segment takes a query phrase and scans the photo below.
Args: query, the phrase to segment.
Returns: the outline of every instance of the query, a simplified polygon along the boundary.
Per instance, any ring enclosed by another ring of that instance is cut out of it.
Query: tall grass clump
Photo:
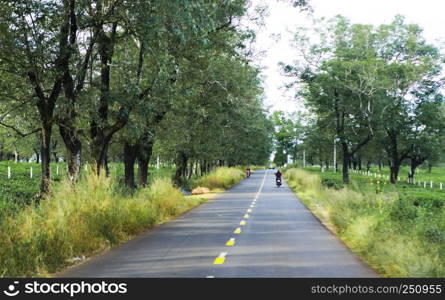
[[[113,180],[104,176],[98,176],[90,174],[73,186],[67,181],[53,186],[52,195],[41,201],[39,205],[35,204],[26,207],[15,214],[4,218],[0,223],[0,277],[19,277],[46,276],[69,264],[73,257],[87,256],[127,240],[133,236],[187,209],[196,204],[196,200],[187,201],[179,190],[175,188],[170,180],[163,178],[155,179],[149,187],[141,190],[130,196],[125,196],[116,192],[116,187]]]
[[[241,181],[245,177],[244,172],[237,168],[219,167],[214,170],[208,174],[197,180],[195,184],[198,186],[206,187],[210,189],[226,189]]]
[[[319,218],[333,231],[356,253],[384,277],[445,277],[445,207],[441,205],[432,205],[428,202],[420,202],[401,193],[388,190],[383,193],[376,193],[376,190],[356,183],[344,188],[328,188],[322,185],[319,175],[297,169],[288,169],[284,175],[289,185],[311,211]]]

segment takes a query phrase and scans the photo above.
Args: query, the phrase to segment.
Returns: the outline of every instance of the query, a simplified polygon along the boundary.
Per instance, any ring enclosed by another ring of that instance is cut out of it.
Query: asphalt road
[[[281,188],[275,188],[273,170],[261,170],[215,199],[209,201],[181,216],[103,254],[98,255],[83,263],[57,274],[57,277],[194,277],[202,278],[207,277],[329,277],[377,277],[376,273],[361,261],[313,216],[288,187],[284,180]]]

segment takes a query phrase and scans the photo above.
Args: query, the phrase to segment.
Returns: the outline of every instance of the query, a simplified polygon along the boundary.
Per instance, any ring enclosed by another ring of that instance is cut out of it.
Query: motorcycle
[[[276,185],[278,189],[282,184],[282,182],[281,178],[277,178],[276,181]]]

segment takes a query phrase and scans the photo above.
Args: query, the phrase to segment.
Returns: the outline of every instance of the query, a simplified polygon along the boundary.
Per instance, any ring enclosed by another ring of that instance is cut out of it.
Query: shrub
[[[214,170],[200,179],[195,182],[195,185],[203,187],[206,187],[210,189],[225,189],[229,188],[240,181],[245,177],[244,172],[237,168],[219,167]]]
[[[355,252],[385,277],[445,277],[445,208],[442,200],[439,205],[436,199],[424,194],[420,197],[405,194],[391,188],[386,188],[385,193],[376,193],[374,189],[363,183],[356,183],[347,188],[337,189],[323,187],[319,177],[315,174],[296,169],[290,169],[284,174],[289,185],[308,207],[324,222]]]

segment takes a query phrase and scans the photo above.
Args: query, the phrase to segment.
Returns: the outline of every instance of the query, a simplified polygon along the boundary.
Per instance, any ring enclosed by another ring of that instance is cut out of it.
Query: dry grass
[[[223,167],[219,167],[213,171],[203,177],[196,182],[197,186],[206,187],[212,190],[217,189],[227,189],[229,188],[243,179],[245,175],[240,169],[236,168]]]
[[[339,190],[322,187],[318,175],[297,169],[290,169],[284,173],[289,185],[311,211],[326,224],[356,253],[360,256],[384,277],[445,277],[445,207],[429,207],[415,206],[412,202],[408,201],[396,192],[380,193],[358,186],[354,189],[345,188]]]
[[[197,195],[206,194],[210,192],[210,191],[208,188],[204,187],[196,187],[198,188],[193,189],[191,193],[193,194],[191,195]]]
[[[74,257],[88,256],[125,241],[133,236],[146,230],[202,202],[202,199],[186,198],[172,184],[169,179],[156,179],[148,188],[138,191],[134,196],[123,196],[115,192],[114,182],[109,178],[91,174],[80,181],[74,189],[67,181],[55,186],[52,196],[42,201],[40,205],[30,206],[22,210],[13,217],[8,217],[0,223],[0,276],[5,277],[21,277],[46,276],[59,270],[70,263]]]

